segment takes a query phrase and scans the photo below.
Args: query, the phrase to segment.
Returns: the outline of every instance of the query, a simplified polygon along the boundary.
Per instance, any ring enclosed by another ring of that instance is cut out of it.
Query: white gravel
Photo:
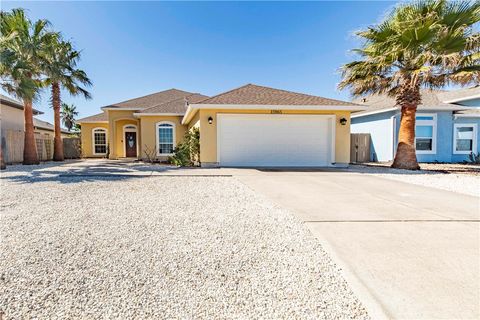
[[[372,166],[352,165],[350,168],[351,171],[365,173],[380,177],[423,186],[435,188],[480,197],[480,175],[475,172],[471,174],[459,173],[448,173],[437,171],[430,171],[426,170],[416,171],[394,169],[382,166]]]
[[[369,317],[342,277],[339,270],[305,226],[287,212],[275,206],[231,177],[60,177],[50,174],[30,175],[11,171],[3,175],[1,182],[0,306],[7,319],[32,318],[48,319],[83,318],[87,319],[102,318],[226,318],[230,319],[261,318],[344,319]]]

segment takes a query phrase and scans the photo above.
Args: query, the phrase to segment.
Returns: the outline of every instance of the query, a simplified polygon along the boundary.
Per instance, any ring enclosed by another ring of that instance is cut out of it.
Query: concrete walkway
[[[480,215],[479,198],[351,172],[259,172],[255,174],[239,171],[233,175],[248,186],[295,213],[306,224],[343,268],[347,278],[368,308],[373,318],[385,317],[399,319],[480,319]]]
[[[231,176],[233,171],[229,169],[224,169],[190,168],[180,168],[176,166],[164,164],[152,164],[135,161],[132,159],[110,160],[104,159],[84,159],[80,160],[67,160],[64,162],[48,162],[35,166],[9,165],[6,170],[0,173],[7,176],[11,173],[17,175],[48,176],[83,176],[87,177],[116,176],[137,177],[160,176],[211,176],[222,175]]]

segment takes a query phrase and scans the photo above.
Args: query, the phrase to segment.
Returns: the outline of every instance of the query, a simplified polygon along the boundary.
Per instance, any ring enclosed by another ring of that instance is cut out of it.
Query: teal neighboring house
[[[478,154],[479,150],[480,138],[478,131],[480,124],[480,86],[452,91],[430,90],[422,90],[422,103],[417,110],[415,143],[418,162],[462,162],[468,159],[471,153]],[[367,110],[351,114],[351,133],[369,133],[371,137],[371,152],[370,157],[371,161],[392,161],[395,155],[400,124],[400,108],[392,98],[381,95],[373,95],[353,101],[365,106]]]

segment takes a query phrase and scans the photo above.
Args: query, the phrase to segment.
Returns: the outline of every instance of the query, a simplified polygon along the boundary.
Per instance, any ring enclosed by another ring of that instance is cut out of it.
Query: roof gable
[[[105,108],[135,108],[142,109],[149,108],[165,103],[192,95],[192,93],[176,89],[167,90],[151,94],[144,96],[105,106]]]
[[[331,99],[300,93],[277,89],[252,84],[248,84],[241,87],[220,94],[196,103],[199,104],[220,104],[243,105],[292,105],[305,106],[309,105],[320,106],[354,106],[354,103]]]
[[[101,112],[101,113],[79,119],[76,122],[80,123],[85,122],[104,122],[108,121],[108,119],[106,113],[107,112]]]
[[[139,113],[152,114],[175,114],[184,115],[188,107],[188,104],[195,103],[199,101],[207,99],[209,97],[196,93],[178,99],[161,104],[156,105],[152,107],[141,110]]]

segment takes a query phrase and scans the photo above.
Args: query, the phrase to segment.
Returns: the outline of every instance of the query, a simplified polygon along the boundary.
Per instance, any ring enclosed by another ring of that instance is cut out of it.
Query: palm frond
[[[361,59],[342,66],[342,80],[337,87],[341,89],[349,89],[353,95],[361,95],[375,93],[389,93],[400,92],[398,88],[403,86],[411,88],[422,87],[439,88],[449,84],[478,84],[479,77],[478,73],[480,41],[480,34],[474,30],[474,26],[480,21],[480,1],[475,1],[418,0],[413,2],[403,3],[395,7],[385,18],[383,22],[356,33],[363,41],[362,47],[351,50]]]
[[[42,75],[40,65],[40,54],[44,47],[46,40],[54,35],[47,20],[39,20],[33,23],[27,18],[23,9],[14,9],[9,12],[1,12],[1,17],[0,28],[1,32],[0,49],[0,55],[2,61],[0,73],[3,80],[11,84],[7,86],[8,92],[21,100],[35,101],[39,98],[39,94],[43,84],[41,80]]]

